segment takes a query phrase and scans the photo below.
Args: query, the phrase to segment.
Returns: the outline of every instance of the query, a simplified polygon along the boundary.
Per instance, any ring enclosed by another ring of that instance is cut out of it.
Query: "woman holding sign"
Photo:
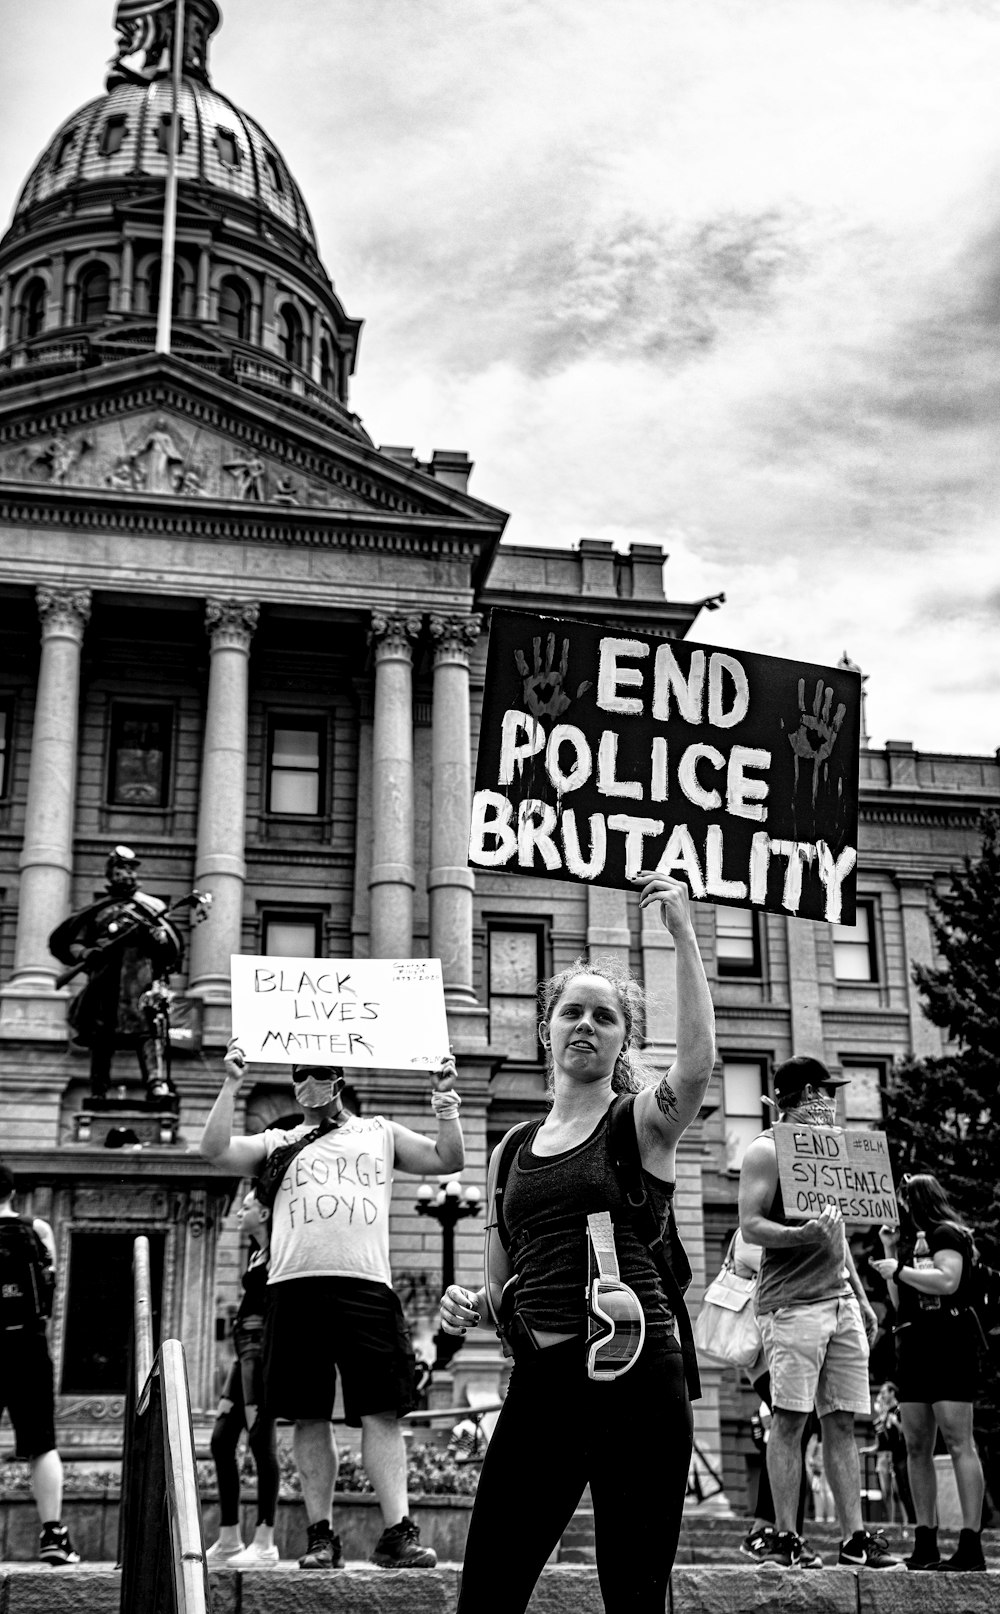
[[[886,1282],[897,1317],[898,1396],[907,1450],[907,1468],[917,1517],[914,1550],[906,1565],[915,1570],[985,1571],[986,1566],[981,1540],[984,1476],[973,1433],[973,1408],[978,1388],[980,1329],[969,1304],[971,1268],[977,1255],[973,1234],[952,1207],[941,1184],[930,1174],[905,1175],[897,1195],[903,1222],[900,1240],[891,1228],[880,1229],[885,1256],[869,1263]],[[941,1562],[937,1548],[937,1483],[933,1457],[938,1429],[944,1439],[954,1470],[964,1521],[956,1554]]]
[[[656,906],[675,943],[677,986],[677,1058],[658,1085],[643,1067],[637,1046],[637,987],[618,965],[579,962],[541,986],[540,1036],[548,1056],[552,1103],[544,1119],[514,1129],[493,1153],[488,1181],[487,1284],[477,1294],[452,1284],[441,1301],[442,1327],[457,1335],[493,1317],[515,1361],[508,1394],[486,1454],[470,1527],[459,1608],[462,1614],[494,1607],[515,1614],[526,1608],[536,1581],[589,1482],[594,1502],[599,1577],[607,1611],[661,1614],[678,1537],[692,1444],[691,1396],[700,1393],[682,1292],[690,1275],[671,1215],[677,1142],[698,1113],[714,1063],[714,1013],[683,884],[668,877],[643,873],[640,906]],[[558,1409],[559,1442],[538,1441]]]

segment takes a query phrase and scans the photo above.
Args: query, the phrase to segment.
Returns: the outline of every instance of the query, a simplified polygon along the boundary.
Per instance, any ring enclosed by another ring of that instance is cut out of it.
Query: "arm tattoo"
[[[655,1099],[659,1109],[667,1121],[671,1123],[677,1123],[679,1119],[678,1102],[675,1094],[665,1076],[655,1090]]]

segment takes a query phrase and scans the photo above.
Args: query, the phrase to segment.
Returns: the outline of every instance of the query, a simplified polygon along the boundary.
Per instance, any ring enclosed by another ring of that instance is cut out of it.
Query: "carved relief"
[[[266,494],[266,468],[263,460],[256,456],[241,452],[238,456],[223,462],[223,468],[233,480],[235,487],[235,497],[242,500],[264,501]],[[227,489],[227,496],[234,496],[234,489]]]
[[[166,1190],[109,1188],[98,1189],[78,1188],[73,1197],[73,1214],[76,1219],[105,1223],[127,1223],[139,1220],[165,1222],[169,1213],[169,1199]]]
[[[259,605],[253,602],[209,598],[206,602],[205,625],[214,648],[233,648],[247,651],[259,618]]]
[[[447,617],[432,613],[429,619],[429,633],[435,644],[435,660],[468,660],[470,651],[481,631],[482,618],[478,615]]]
[[[29,461],[30,473],[34,479],[42,478],[51,484],[61,486],[77,482],[80,478],[74,473],[84,457],[93,447],[91,439],[81,433],[73,439],[61,433],[54,436],[44,447],[30,455]]]

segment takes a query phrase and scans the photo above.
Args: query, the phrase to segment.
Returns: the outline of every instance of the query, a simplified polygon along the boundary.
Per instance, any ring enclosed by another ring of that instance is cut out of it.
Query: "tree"
[[[942,965],[913,967],[925,1015],[945,1032],[955,1047],[939,1058],[906,1060],[895,1067],[885,1093],[886,1127],[896,1173],[928,1171],[941,1181],[958,1212],[974,1227],[981,1258],[1000,1268],[1000,904],[1000,811],[992,810],[981,817],[982,847],[978,858],[967,857],[951,877],[950,890],[938,897],[932,925]],[[977,1428],[994,1502],[1000,1507],[1000,1346],[994,1345],[987,1365],[986,1382],[977,1409]]]

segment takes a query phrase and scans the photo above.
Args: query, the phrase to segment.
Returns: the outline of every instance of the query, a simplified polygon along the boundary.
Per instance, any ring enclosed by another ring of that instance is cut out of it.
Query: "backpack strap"
[[[255,1180],[255,1194],[260,1204],[268,1209],[272,1209],[285,1173],[291,1163],[304,1148],[329,1131],[334,1129],[334,1123],[325,1116],[317,1126],[301,1137],[274,1149],[264,1162]]]
[[[540,1122],[528,1121],[517,1124],[506,1133],[499,1146],[498,1166],[492,1202],[493,1220],[490,1225],[497,1233],[505,1253],[510,1250],[510,1231],[504,1215],[504,1194],[510,1170],[519,1147],[531,1130],[536,1130]]]
[[[692,1401],[701,1397],[701,1384],[692,1326],[684,1298],[684,1290],[690,1281],[690,1268],[677,1229],[672,1200],[668,1212],[669,1249],[664,1240],[664,1232],[643,1180],[640,1151],[635,1124],[634,1109],[635,1093],[618,1096],[612,1105],[609,1126],[609,1139],[613,1166],[628,1205],[635,1214],[637,1230],[657,1265],[671,1309],[676,1319],[689,1397]],[[684,1275],[679,1282],[673,1262],[678,1262]]]

